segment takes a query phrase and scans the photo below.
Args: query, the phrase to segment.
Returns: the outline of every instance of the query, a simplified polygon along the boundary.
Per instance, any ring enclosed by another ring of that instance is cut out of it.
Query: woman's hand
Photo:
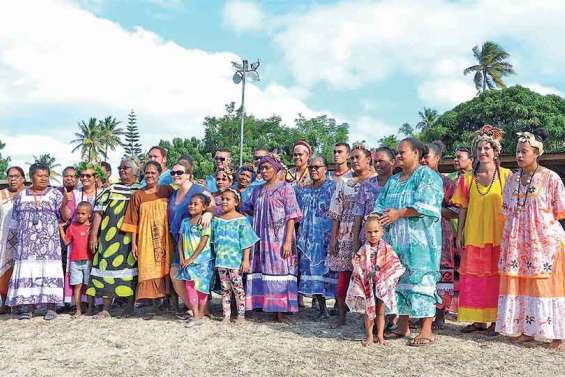
[[[135,243],[132,243],[132,253],[136,261],[138,258],[138,254],[137,247]]]
[[[204,228],[208,228],[210,225],[213,215],[211,212],[205,212],[201,217],[200,221],[201,225],[203,225]]]
[[[249,271],[250,265],[249,260],[244,259],[242,262],[241,269],[243,273],[248,273]]]
[[[292,243],[287,241],[283,244],[283,251],[282,255],[284,259],[286,259],[290,257],[292,253]]]
[[[185,259],[181,264],[182,267],[185,268],[193,263],[193,259],[191,258],[187,258],[189,259]]]
[[[91,235],[89,238],[89,243],[88,245],[91,255],[93,255],[96,253],[97,245],[97,239],[96,235]]]
[[[400,210],[396,209],[386,209],[380,219],[381,223],[383,226],[387,226],[395,222],[401,217],[401,213]]]

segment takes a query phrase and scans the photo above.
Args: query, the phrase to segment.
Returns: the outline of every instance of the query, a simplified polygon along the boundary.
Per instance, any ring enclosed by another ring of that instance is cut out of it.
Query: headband
[[[235,195],[239,202],[241,202],[241,197],[240,193],[236,190],[230,187],[223,190],[222,193],[227,192],[231,192]]]
[[[312,148],[309,143],[305,142],[307,141],[300,140],[294,144],[293,148],[297,146],[301,146],[305,147],[308,151],[309,155],[312,155],[313,151]]]
[[[485,141],[492,145],[495,150],[499,153],[503,150],[502,149],[500,141],[505,133],[500,129],[491,125],[484,125],[481,129],[476,132],[476,136],[473,140],[473,150],[477,151],[476,150],[478,146],[481,142]]]
[[[540,156],[544,153],[543,144],[543,142],[537,139],[536,138],[532,133],[528,132],[519,132],[516,134],[518,137],[518,142],[521,143],[529,143],[532,147],[537,148]]]
[[[275,171],[279,172],[283,167],[282,163],[271,155],[265,155],[267,156],[263,156],[259,162],[259,168],[265,163],[267,163],[272,166]]]

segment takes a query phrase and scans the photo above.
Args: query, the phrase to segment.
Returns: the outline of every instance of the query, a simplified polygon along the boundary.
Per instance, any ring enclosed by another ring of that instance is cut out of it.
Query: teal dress
[[[212,221],[212,229],[215,257],[215,267],[228,269],[239,270],[243,259],[243,250],[252,247],[259,239],[249,222],[244,216],[228,220],[216,216]]]
[[[398,315],[407,315],[413,318],[421,318],[434,317],[436,304],[441,302],[436,292],[436,285],[440,277],[439,271],[442,245],[441,216],[441,207],[443,196],[443,185],[442,180],[437,173],[427,167],[421,166],[404,182],[400,180],[400,174],[396,174],[388,180],[375,204],[373,212],[381,214],[387,209],[411,208],[417,211],[420,215],[416,217],[402,218],[385,228],[384,239],[397,253],[406,271],[400,279],[397,287]]]
[[[213,271],[213,259],[210,245],[211,227],[205,228],[199,224],[194,225],[190,223],[190,219],[187,218],[182,221],[179,232],[179,242],[181,242],[185,260],[191,257],[194,253],[203,237],[207,236],[209,237],[206,245],[194,262],[187,266],[179,268],[176,277],[178,280],[193,281],[197,291],[208,294],[210,291],[210,283]]]

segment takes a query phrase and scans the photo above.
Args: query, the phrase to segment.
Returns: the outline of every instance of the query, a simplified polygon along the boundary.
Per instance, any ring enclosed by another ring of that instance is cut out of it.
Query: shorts
[[[69,285],[73,286],[76,285],[83,284],[88,285],[90,273],[91,263],[89,260],[83,260],[81,261],[70,261],[70,280]]]

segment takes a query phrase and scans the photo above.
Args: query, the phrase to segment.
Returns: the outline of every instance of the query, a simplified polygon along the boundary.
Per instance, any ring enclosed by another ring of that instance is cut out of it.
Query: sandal
[[[102,311],[92,317],[93,319],[98,320],[102,320],[111,318],[111,316],[109,312],[105,310]]]
[[[44,320],[48,321],[53,320],[57,318],[57,313],[55,311],[51,310],[47,310],[46,314],[44,316]]]
[[[487,328],[481,326],[474,323],[464,327],[464,328],[460,330],[462,334],[463,333],[468,333],[479,332],[487,330]]]
[[[432,338],[420,337],[416,337],[409,342],[408,345],[414,347],[419,347],[428,346],[434,343],[434,339]]]
[[[203,324],[203,321],[200,319],[188,319],[184,325],[185,328],[190,328],[199,326]]]
[[[23,312],[18,315],[18,320],[31,320],[32,318],[32,313],[30,312]]]
[[[386,340],[390,340],[401,339],[408,337],[408,335],[405,335],[395,331],[392,332],[384,335],[384,337]]]

